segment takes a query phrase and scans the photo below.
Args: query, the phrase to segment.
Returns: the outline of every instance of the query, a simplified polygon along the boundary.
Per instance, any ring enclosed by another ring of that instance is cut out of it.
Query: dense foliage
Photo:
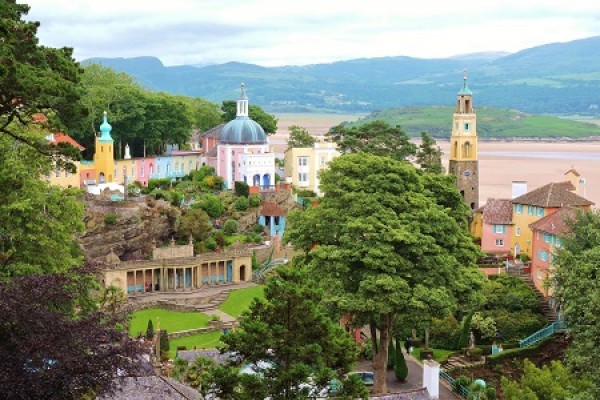
[[[277,118],[274,116],[265,112],[260,106],[254,104],[250,104],[248,114],[249,117],[261,126],[267,135],[275,133],[277,129]],[[222,119],[223,122],[227,122],[236,118],[237,105],[237,101],[231,100],[226,100],[222,102],[221,111],[223,112]]]
[[[224,350],[235,352],[241,359],[243,364],[251,364],[256,374],[240,376],[235,366],[213,367],[206,375],[203,392],[216,392],[220,398],[232,398],[255,399],[259,398],[288,399],[306,398],[311,393],[319,393],[326,388],[331,380],[336,378],[344,383],[343,375],[349,371],[358,354],[358,349],[350,336],[338,324],[327,317],[323,307],[322,292],[313,285],[307,284],[307,274],[296,268],[279,268],[276,275],[269,279],[265,291],[265,300],[255,299],[249,310],[243,314],[238,330],[223,336]],[[354,393],[354,397],[367,397],[362,384],[358,393]]]
[[[321,189],[325,194],[318,206],[288,215],[289,223],[284,241],[290,240],[296,248],[303,248],[307,254],[297,261],[308,266],[323,286],[327,288],[328,298],[339,310],[354,315],[358,322],[367,321],[375,333],[375,327],[380,331],[379,339],[373,334],[374,368],[376,374],[374,391],[378,393],[387,391],[385,384],[388,342],[397,315],[418,315],[422,321],[456,308],[460,304],[463,310],[476,300],[474,293],[482,286],[484,279],[474,263],[480,252],[466,230],[467,209],[463,202],[458,202],[453,211],[444,206],[448,199],[459,199],[460,195],[452,182],[443,178],[432,180],[425,179],[431,174],[422,174],[409,163],[366,153],[344,155],[333,160],[321,177]],[[436,189],[431,191],[427,183]]]
[[[559,301],[566,320],[573,336],[573,342],[567,353],[567,362],[572,371],[578,376],[589,380],[594,385],[589,391],[590,397],[600,398],[600,359],[598,355],[600,344],[600,276],[598,272],[600,263],[600,214],[596,212],[578,213],[576,220],[569,222],[571,233],[563,237],[563,247],[558,249],[556,256],[552,260],[557,266],[555,278],[556,290],[555,294]]]
[[[315,137],[310,134],[307,129],[297,125],[293,125],[288,128],[289,132],[289,136],[287,144],[287,148],[311,148],[316,142]]]

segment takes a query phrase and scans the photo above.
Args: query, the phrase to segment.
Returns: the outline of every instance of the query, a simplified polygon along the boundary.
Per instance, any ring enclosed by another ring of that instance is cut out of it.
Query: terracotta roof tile
[[[570,232],[570,228],[566,222],[575,218],[578,210],[571,208],[565,207],[529,225],[532,230],[538,230],[547,233],[557,235],[562,235]]]
[[[285,216],[287,213],[283,210],[275,203],[267,201],[263,201],[262,206],[261,215],[268,216]]]
[[[483,207],[483,219],[484,223],[491,224],[512,224],[512,218],[513,210],[512,201],[509,199],[489,199],[487,203]]]
[[[225,124],[222,124],[210,129],[200,135],[203,137],[209,138],[216,137],[218,138],[224,125]]]
[[[512,200],[512,203],[545,207],[581,206],[586,206],[593,205],[594,203],[572,192],[575,189],[571,183],[567,181],[563,182],[556,182],[550,183],[539,188],[524,194]]]
[[[581,175],[573,168],[569,169],[567,172],[566,171],[564,175],[566,175],[570,173],[572,173],[576,176],[578,177]]]
[[[53,139],[50,143],[56,144],[63,143],[68,143],[70,144],[81,151],[85,150],[85,148],[68,135],[62,132],[57,132],[59,133],[53,133]]]

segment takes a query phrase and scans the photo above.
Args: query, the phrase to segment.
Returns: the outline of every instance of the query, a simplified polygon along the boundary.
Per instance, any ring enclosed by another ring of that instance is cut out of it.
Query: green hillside
[[[552,116],[526,114],[518,111],[498,108],[481,107],[476,109],[477,115],[477,128],[478,136],[484,138],[534,137],[547,138],[586,138],[592,136],[600,136],[600,126],[594,124],[570,120]],[[383,120],[392,125],[399,125],[412,136],[418,136],[422,130],[438,138],[449,138],[452,122],[453,107],[442,106],[434,107],[408,107],[396,109],[389,109],[375,112],[359,120],[356,124],[361,124],[378,119]]]

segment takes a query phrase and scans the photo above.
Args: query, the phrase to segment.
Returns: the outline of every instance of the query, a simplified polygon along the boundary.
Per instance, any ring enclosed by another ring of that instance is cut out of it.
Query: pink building
[[[481,239],[481,248],[486,253],[501,255],[506,255],[510,254],[512,229],[513,226],[512,219],[513,208],[511,199],[489,199],[487,203],[481,208],[483,212],[483,219]]]
[[[156,163],[154,157],[148,157],[144,158],[136,158],[136,180],[140,182],[143,186],[147,186],[148,181],[151,177],[156,171],[156,166],[155,168]]]

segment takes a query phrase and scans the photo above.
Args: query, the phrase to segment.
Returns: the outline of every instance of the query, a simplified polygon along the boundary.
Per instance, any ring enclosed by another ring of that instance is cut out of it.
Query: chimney
[[[512,181],[512,199],[513,199],[527,193],[527,182],[525,181]]]

